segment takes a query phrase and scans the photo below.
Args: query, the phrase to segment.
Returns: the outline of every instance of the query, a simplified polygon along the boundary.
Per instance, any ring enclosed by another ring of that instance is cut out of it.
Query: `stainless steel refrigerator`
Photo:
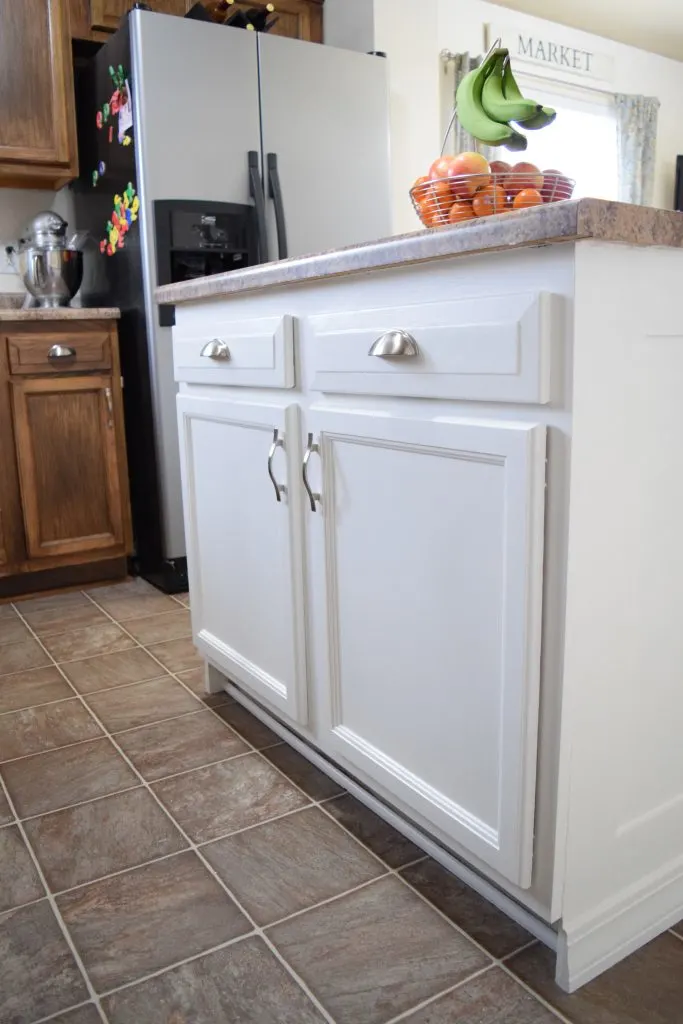
[[[74,187],[77,227],[89,229],[95,241],[88,254],[82,296],[83,305],[118,305],[122,311],[120,330],[137,571],[171,592],[186,587],[186,571],[170,326],[173,312],[157,308],[152,295],[157,284],[375,239],[391,234],[387,70],[381,57],[135,9],[92,59],[76,70],[81,177]]]

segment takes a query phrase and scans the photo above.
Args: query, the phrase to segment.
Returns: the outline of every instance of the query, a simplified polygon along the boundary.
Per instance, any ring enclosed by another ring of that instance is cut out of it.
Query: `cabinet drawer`
[[[314,390],[330,392],[533,403],[547,403],[550,399],[550,364],[560,317],[553,314],[552,305],[560,297],[538,292],[474,297],[445,302],[311,316],[305,326],[313,338]],[[413,354],[393,355],[370,354],[371,347],[386,333],[400,330],[409,333],[418,348]]]
[[[14,375],[59,374],[109,370],[112,364],[109,334],[105,331],[84,333],[50,331],[37,334],[7,334],[7,345],[10,373]]]
[[[181,382],[235,386],[291,388],[295,383],[293,341],[293,321],[291,316],[273,317],[227,322],[214,322],[208,327],[198,326],[196,330],[190,325],[173,328],[173,340],[175,379]]]

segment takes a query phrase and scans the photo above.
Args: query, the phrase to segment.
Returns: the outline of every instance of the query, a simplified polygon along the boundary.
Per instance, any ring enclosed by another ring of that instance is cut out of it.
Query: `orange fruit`
[[[521,191],[514,197],[513,204],[513,209],[519,209],[528,208],[543,204],[543,198],[540,191],[535,188],[526,188]]]
[[[457,201],[451,207],[448,218],[449,223],[454,224],[463,221],[474,219],[475,215],[471,203],[464,201]]]
[[[437,180],[432,182],[422,190],[422,196],[419,203],[426,213],[428,211],[434,214],[442,214],[446,220],[453,202],[453,196],[449,182],[445,180]]]
[[[494,185],[490,185],[477,192],[473,199],[472,203],[474,214],[479,217],[486,216],[497,213],[503,213],[506,207],[506,197],[505,192],[500,186]]]

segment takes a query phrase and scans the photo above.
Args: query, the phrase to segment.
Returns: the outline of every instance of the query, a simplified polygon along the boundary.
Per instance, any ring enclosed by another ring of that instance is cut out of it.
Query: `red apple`
[[[519,162],[512,167],[506,182],[507,191],[514,195],[525,189],[536,189],[540,191],[543,186],[544,178],[537,166],[527,162]]]
[[[487,186],[490,182],[491,175],[488,162],[484,156],[475,152],[465,152],[451,159],[450,166],[450,179],[453,191],[457,198],[464,198],[473,196],[479,188]]]
[[[554,168],[543,171],[543,186],[540,191],[543,198],[544,202],[548,203],[571,198],[574,186],[570,179]]]
[[[455,158],[447,155],[437,158],[430,167],[428,177],[432,180],[436,180],[449,177],[452,163]]]

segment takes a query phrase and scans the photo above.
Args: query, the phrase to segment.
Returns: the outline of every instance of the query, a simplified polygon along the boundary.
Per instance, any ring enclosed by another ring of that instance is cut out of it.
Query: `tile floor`
[[[683,923],[574,995],[566,996],[554,986],[552,957],[538,943],[330,781],[226,695],[204,696],[202,666],[191,643],[188,599],[163,596],[138,580],[0,606],[0,1023],[121,1024],[457,1024],[679,1024],[683,1021]]]

